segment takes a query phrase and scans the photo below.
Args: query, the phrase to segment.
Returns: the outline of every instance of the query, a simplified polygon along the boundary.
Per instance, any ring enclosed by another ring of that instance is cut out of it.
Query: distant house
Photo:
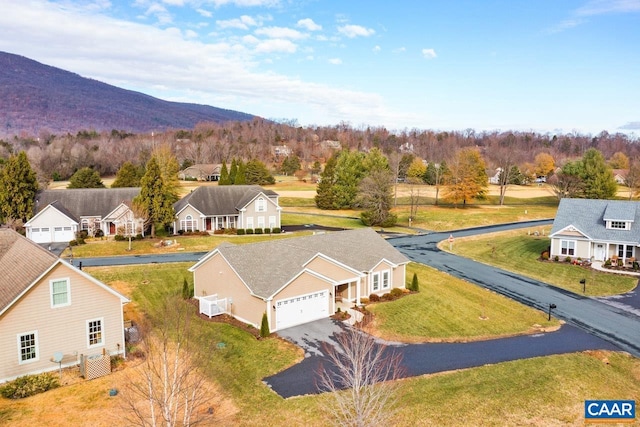
[[[125,343],[123,323],[123,304],[130,301],[111,288],[10,229],[0,228],[0,335],[0,383],[25,375],[55,370],[61,367],[77,365],[81,355],[90,356],[105,353],[112,355],[125,355]],[[51,359],[57,354],[61,355],[60,365]]]
[[[626,181],[626,178],[628,174],[629,170],[625,169],[614,169],[613,172],[616,183],[620,185],[625,185]]]
[[[500,184],[500,179],[503,168],[498,168],[494,170],[492,170],[487,172],[489,185],[490,184]]]
[[[328,317],[336,311],[337,303],[343,301],[353,304],[360,304],[362,299],[372,294],[381,295],[394,288],[405,288],[407,258],[373,230],[367,228],[241,245],[223,244],[207,254],[189,270],[194,274],[194,294],[200,301],[200,311],[211,316],[225,312],[247,323],[259,328],[263,313],[267,313],[271,332]]]
[[[219,181],[220,178],[221,166],[220,164],[197,164],[189,167],[179,172],[178,176],[180,180],[214,181]]]
[[[131,207],[132,201],[140,192],[140,188],[114,188],[112,189],[82,189],[44,190],[36,195],[35,206],[35,215],[25,224],[26,236],[37,243],[68,242],[76,238],[76,232],[84,230],[91,236],[102,234],[106,236],[118,234],[144,234],[144,223],[143,219],[136,217]]]
[[[550,257],[558,256],[562,259],[568,257],[575,259],[580,258],[587,260],[603,261],[615,256],[625,262],[632,258],[636,259],[640,254],[638,250],[640,243],[640,202],[613,200],[575,199],[562,198],[560,202],[550,235],[551,242]]]
[[[285,157],[290,156],[293,152],[291,148],[286,146],[287,145],[280,145],[278,146],[272,146],[271,149],[272,154],[276,157]]]
[[[281,228],[281,209],[278,203],[278,194],[271,190],[267,190],[257,185],[226,185],[224,186],[203,186],[199,187],[174,204],[176,215],[174,226],[175,232],[186,231],[213,231],[227,229],[266,229]]]

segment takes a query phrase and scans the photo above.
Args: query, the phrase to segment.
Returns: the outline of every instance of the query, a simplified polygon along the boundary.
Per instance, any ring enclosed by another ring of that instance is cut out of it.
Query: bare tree
[[[326,407],[329,416],[335,425],[361,427],[387,425],[394,414],[397,397],[395,391],[396,385],[394,381],[401,377],[401,355],[391,350],[386,346],[377,342],[374,338],[355,327],[351,327],[336,335],[337,346],[326,345],[325,350],[331,363],[331,366],[323,366],[319,373],[319,388],[323,391],[332,393],[333,402]]]
[[[150,426],[172,427],[177,426],[193,426],[204,420],[206,416],[213,412],[204,374],[200,370],[201,363],[195,339],[191,336],[190,321],[193,316],[188,305],[177,297],[166,298],[159,316],[152,316],[155,327],[146,334],[143,346],[147,358],[141,368],[141,377],[130,378],[129,383],[123,393],[123,402],[127,415],[127,422],[133,425],[145,427]],[[206,411],[207,406],[212,410]]]

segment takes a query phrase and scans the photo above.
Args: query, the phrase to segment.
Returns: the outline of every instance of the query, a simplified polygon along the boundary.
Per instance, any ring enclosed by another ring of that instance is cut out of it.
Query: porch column
[[[356,295],[356,305],[360,305],[361,303],[361,279],[360,276],[357,280]]]

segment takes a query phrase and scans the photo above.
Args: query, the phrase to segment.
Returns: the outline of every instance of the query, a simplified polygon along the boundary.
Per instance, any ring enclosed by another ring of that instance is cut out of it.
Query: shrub
[[[0,395],[6,398],[15,399],[20,399],[38,394],[60,386],[58,378],[49,372],[36,375],[31,375],[20,377],[13,381],[1,387],[0,388]]]
[[[415,273],[414,272],[412,280],[407,289],[414,292],[418,292],[419,290],[418,275]]]
[[[541,259],[545,261],[549,260],[549,253],[548,251],[544,251],[541,255]]]
[[[140,233],[138,233],[135,237],[136,240],[143,240],[144,238],[144,236]]]
[[[186,278],[184,278],[182,290],[182,295],[183,299],[190,299],[193,293]]]
[[[77,246],[78,244],[77,240],[72,240],[69,242],[69,246]]]
[[[218,230],[214,230],[214,234],[217,235],[219,235],[224,234],[225,230],[223,229],[216,229]]]
[[[280,227],[274,227],[271,232],[274,234],[278,234],[282,232]]]
[[[369,298],[361,298],[360,300],[361,304],[368,304],[370,302]]]
[[[76,237],[82,239],[86,239],[88,236],[88,231],[86,230],[81,230],[76,233]],[[101,229],[100,231],[102,231]]]
[[[402,289],[398,288],[393,288],[392,290],[391,288],[390,294],[393,299],[396,299],[402,296],[403,296],[404,293]]]
[[[390,293],[384,293],[381,298],[381,300],[385,301],[389,301],[393,299]]]
[[[611,261],[612,260],[609,259],[605,260],[604,265],[606,267],[610,267],[611,265]]]
[[[617,264],[620,268],[621,267],[625,264],[624,263],[622,259],[618,259]]]
[[[254,230],[254,234],[263,234],[263,229],[261,228],[257,228]]]
[[[236,234],[239,235],[244,235],[245,233],[245,229],[237,229]]]
[[[245,234],[250,235],[254,234],[254,230],[252,229],[247,228],[245,231]]]
[[[117,235],[114,235],[114,240],[117,241],[122,241],[126,240],[125,236],[119,234],[115,234]]]
[[[268,313],[264,312],[262,318],[260,330],[260,336],[264,338],[268,337],[270,334],[269,326],[268,321],[267,314]]]
[[[571,261],[571,257],[568,256],[563,260],[567,263],[571,263],[572,259]]]
[[[104,233],[102,229],[98,229],[94,234],[94,237],[103,237],[104,235]]]
[[[554,257],[554,261],[557,262],[559,261],[559,256],[557,255],[555,256]]]
[[[376,294],[371,294],[369,297],[369,301],[372,302],[376,302],[380,301],[380,297]]]

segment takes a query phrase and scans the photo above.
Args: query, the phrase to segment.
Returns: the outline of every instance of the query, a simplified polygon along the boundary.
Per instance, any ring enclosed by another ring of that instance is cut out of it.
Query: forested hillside
[[[170,129],[193,128],[198,122],[218,122],[251,120],[253,116],[243,113],[204,105],[170,102],[162,100],[140,93],[119,88],[66,71],[39,63],[21,56],[0,51],[0,136],[25,135],[38,135],[43,132],[54,133],[74,133],[86,129],[99,131],[123,130],[129,132],[148,132]]]

